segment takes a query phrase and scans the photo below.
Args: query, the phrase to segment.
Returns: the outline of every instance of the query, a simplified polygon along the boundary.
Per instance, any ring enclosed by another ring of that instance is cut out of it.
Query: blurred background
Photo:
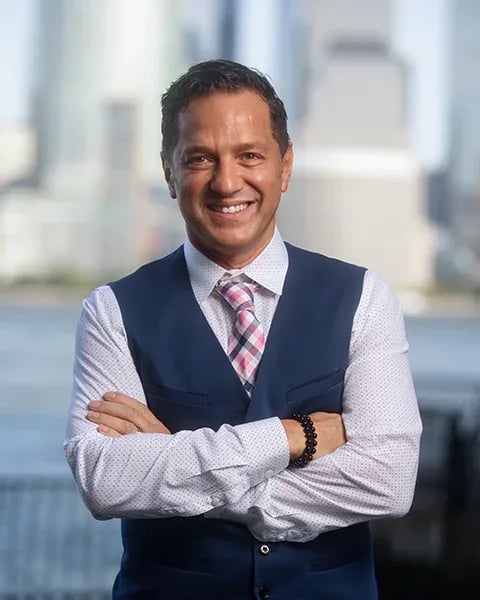
[[[166,86],[193,62],[220,57],[234,59],[267,73],[286,104],[295,152],[294,178],[283,200],[279,222],[282,235],[291,242],[380,271],[393,285],[405,310],[412,366],[425,428],[418,485],[413,510],[407,519],[374,523],[381,599],[478,597],[480,553],[479,479],[480,371],[480,0],[57,0],[0,0],[0,398],[0,598],[108,598],[121,550],[117,522],[96,523],[82,507],[63,458],[62,442],[69,401],[75,327],[84,297],[95,287],[171,250],[184,239],[183,225],[163,181],[160,162],[160,97]]]

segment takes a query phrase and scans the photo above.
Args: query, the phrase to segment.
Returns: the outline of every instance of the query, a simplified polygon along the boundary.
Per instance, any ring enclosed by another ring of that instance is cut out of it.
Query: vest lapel
[[[292,265],[292,257],[290,256],[284,287],[275,312],[266,342],[264,353],[258,369],[256,383],[247,412],[246,421],[252,421],[276,415],[281,414],[285,401],[284,397],[275,396],[267,392],[269,378],[275,377],[278,371],[279,355],[289,348],[295,334],[295,314],[299,314],[295,305],[295,296],[298,291],[295,282],[297,271]]]
[[[178,283],[177,290],[178,311],[179,315],[188,315],[187,319],[179,318],[179,339],[190,339],[194,333],[195,339],[199,341],[197,348],[209,358],[212,372],[217,373],[222,372],[222,376],[227,380],[229,386],[233,386],[236,395],[242,396],[246,406],[251,401],[230,360],[216,337],[196,300],[190,281],[182,246],[174,262],[176,277]]]

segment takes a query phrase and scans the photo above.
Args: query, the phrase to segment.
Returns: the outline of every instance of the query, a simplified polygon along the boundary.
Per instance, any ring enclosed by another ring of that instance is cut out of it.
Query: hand
[[[342,416],[335,413],[316,412],[309,415],[313,422],[317,435],[317,444],[315,453],[312,459],[317,459],[332,452],[347,442]],[[290,456],[291,460],[297,459],[303,452],[305,448],[305,435],[301,424],[294,420],[285,418],[282,422],[286,432],[290,448]]]
[[[123,435],[138,432],[171,434],[169,430],[149,409],[146,405],[119,392],[108,392],[103,396],[103,400],[93,401],[89,403],[89,411],[87,414],[87,419],[92,422],[98,424],[98,432],[111,437],[120,437]]]

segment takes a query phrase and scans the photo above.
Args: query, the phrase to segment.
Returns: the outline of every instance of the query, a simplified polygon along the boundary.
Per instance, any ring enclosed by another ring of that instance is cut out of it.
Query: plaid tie
[[[228,341],[228,354],[232,364],[240,378],[246,391],[251,394],[254,387],[256,372],[265,347],[265,338],[263,330],[254,313],[254,306],[253,289],[256,284],[227,280],[222,280],[217,284],[216,289],[234,310],[236,314],[236,319],[232,333]]]

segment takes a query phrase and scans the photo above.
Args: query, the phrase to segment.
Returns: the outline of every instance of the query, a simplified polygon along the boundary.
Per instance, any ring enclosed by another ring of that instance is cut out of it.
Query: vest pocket
[[[344,370],[337,370],[319,378],[312,380],[290,389],[286,393],[286,401],[289,412],[296,411],[309,413],[311,412],[320,411],[340,413],[342,409],[342,402],[344,375]]]
[[[157,399],[195,406],[208,406],[210,403],[208,396],[203,394],[189,392],[152,384],[148,383],[142,383],[148,399],[151,396]]]
[[[213,409],[210,405],[210,398],[206,395],[183,391],[156,385],[145,383],[143,384],[149,408],[169,429],[173,433],[183,430],[194,430],[204,427],[211,426]]]

